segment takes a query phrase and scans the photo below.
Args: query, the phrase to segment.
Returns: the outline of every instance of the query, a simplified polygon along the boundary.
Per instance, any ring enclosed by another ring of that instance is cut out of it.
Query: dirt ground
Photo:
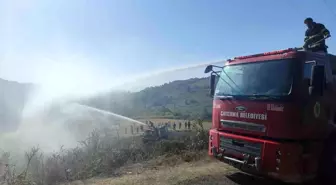
[[[189,163],[185,162],[177,165],[145,166],[141,164],[132,165],[123,169],[120,176],[111,178],[96,178],[84,181],[77,181],[67,185],[112,185],[284,185],[282,183],[267,179],[257,177],[246,174],[232,167],[220,162],[208,158],[198,161]]]

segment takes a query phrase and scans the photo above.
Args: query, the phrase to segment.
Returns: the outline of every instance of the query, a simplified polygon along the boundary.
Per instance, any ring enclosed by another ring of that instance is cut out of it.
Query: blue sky
[[[68,86],[75,82],[68,79],[74,78],[87,82],[104,85],[108,82],[113,83],[129,77],[175,67],[220,60],[235,56],[299,46],[302,44],[305,27],[302,20],[309,16],[324,24],[333,32],[336,28],[335,22],[336,18],[336,2],[329,0],[310,0],[304,2],[300,0],[256,0],[252,1],[248,0],[56,0],[0,0],[0,77],[16,80],[51,84],[68,82]],[[336,45],[332,37],[328,42],[330,52],[335,51]],[[190,73],[184,71],[182,76]],[[176,78],[180,75],[170,74]],[[196,71],[201,72],[202,68]]]

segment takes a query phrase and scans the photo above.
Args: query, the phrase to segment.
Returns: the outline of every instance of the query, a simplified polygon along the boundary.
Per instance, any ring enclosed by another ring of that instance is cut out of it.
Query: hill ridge
[[[157,86],[149,87],[137,92],[111,92],[96,96],[90,98],[81,102],[84,104],[101,109],[106,110],[129,117],[135,118],[154,117],[166,118],[185,119],[193,119],[197,118],[210,119],[211,117],[212,102],[211,98],[208,94],[209,90],[209,77],[203,78],[192,78],[185,80],[177,80]]]
[[[33,88],[33,84],[27,83],[19,83],[21,82],[7,80],[0,78],[0,87],[1,91],[0,104],[0,122],[1,122],[0,126],[1,132],[5,132],[11,130],[16,130],[20,123],[23,109],[26,102],[29,94]]]

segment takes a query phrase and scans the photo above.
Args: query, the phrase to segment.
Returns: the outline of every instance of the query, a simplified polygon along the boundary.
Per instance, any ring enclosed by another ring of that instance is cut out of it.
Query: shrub
[[[147,144],[141,143],[141,136],[136,136],[129,138],[123,138],[107,136],[95,130],[89,136],[86,140],[80,142],[78,147],[70,149],[64,149],[62,146],[59,151],[49,155],[45,155],[40,151],[38,147],[34,148],[27,152],[25,158],[27,163],[24,168],[21,168],[21,173],[16,173],[16,167],[12,166],[8,167],[6,175],[6,181],[8,185],[48,185],[55,184],[66,181],[85,179],[101,175],[109,176],[114,174],[118,169],[126,164],[141,162],[161,156],[169,157],[178,155],[182,159],[187,162],[194,160],[198,156],[199,152],[207,147],[208,132],[204,130],[202,120],[196,120],[193,124],[193,128],[195,134],[188,135],[173,139],[155,141]],[[9,157],[8,152],[5,156]]]

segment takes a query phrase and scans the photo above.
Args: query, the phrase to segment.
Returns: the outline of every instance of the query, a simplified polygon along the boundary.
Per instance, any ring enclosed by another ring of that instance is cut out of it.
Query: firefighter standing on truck
[[[330,32],[323,24],[314,22],[312,18],[306,18],[304,22],[307,26],[308,28],[306,31],[305,36],[305,45],[314,44],[315,41],[319,43],[315,45],[317,46],[311,48],[312,53],[313,52],[323,52],[327,55],[327,47],[325,43],[325,39],[330,37]],[[333,78],[331,70],[327,70],[326,71],[326,75],[328,76],[326,79],[326,83],[327,89],[329,89],[332,91],[326,91],[324,96],[323,101],[327,106],[328,122],[332,126],[334,122],[334,110],[336,109],[335,104],[331,103],[330,98],[333,97],[333,93],[330,94],[330,92],[333,92],[335,88],[333,82]],[[325,68],[330,69],[331,68],[329,59],[328,56],[325,62]],[[323,40],[320,42],[317,41]]]
[[[330,37],[330,33],[329,31],[323,24],[314,22],[312,18],[306,18],[304,21],[307,27],[307,29],[305,33],[305,38],[304,40],[306,48],[309,45],[314,44],[314,47],[310,48],[312,52],[322,52],[320,51],[327,53],[327,47],[324,40],[323,39]],[[316,46],[315,44],[316,42]]]

